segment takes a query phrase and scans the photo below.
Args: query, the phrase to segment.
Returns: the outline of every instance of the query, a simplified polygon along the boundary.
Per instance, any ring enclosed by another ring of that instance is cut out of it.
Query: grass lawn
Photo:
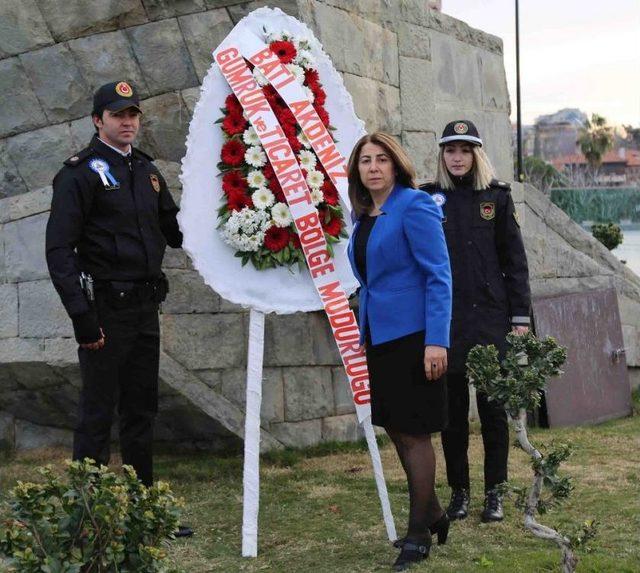
[[[169,481],[176,492],[187,500],[183,521],[197,529],[195,538],[174,542],[171,557],[172,565],[190,573],[219,572],[358,572],[389,571],[397,552],[387,541],[366,446],[357,444],[329,446],[303,452],[287,452],[263,459],[261,467],[261,498],[258,559],[240,558],[241,537],[242,457],[157,455],[157,478]],[[640,572],[640,415],[592,427],[532,431],[534,442],[571,441],[577,450],[564,469],[575,478],[575,492],[563,508],[542,517],[542,522],[562,529],[592,517],[600,522],[600,531],[588,550],[581,550],[578,572]],[[453,525],[447,546],[434,547],[431,558],[411,571],[454,572],[490,571],[503,573],[560,571],[558,549],[530,535],[521,527],[522,519],[512,504],[506,502],[506,520],[499,524],[480,524],[479,515],[482,505],[482,444],[477,428],[471,437],[472,507],[469,519]],[[21,454],[0,464],[0,501],[16,480],[35,479],[34,468],[44,462],[60,466],[67,452],[51,450]],[[398,533],[403,535],[408,513],[406,487],[403,473],[392,447],[384,442],[382,457]],[[527,456],[514,448],[510,454],[509,473],[514,482],[525,485],[531,479]],[[443,503],[449,500],[441,448],[438,438],[438,493]]]

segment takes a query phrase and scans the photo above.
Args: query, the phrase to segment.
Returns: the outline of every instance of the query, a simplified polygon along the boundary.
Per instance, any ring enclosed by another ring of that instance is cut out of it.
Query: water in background
[[[611,252],[619,259],[625,260],[628,268],[640,276],[640,224],[633,224],[631,225],[621,225],[623,236],[623,243]]]

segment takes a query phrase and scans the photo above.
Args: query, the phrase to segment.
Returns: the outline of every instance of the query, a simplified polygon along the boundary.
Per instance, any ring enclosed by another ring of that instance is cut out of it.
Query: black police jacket
[[[476,344],[494,344],[503,358],[507,346],[505,337],[513,325],[529,325],[530,295],[527,261],[516,210],[510,193],[510,184],[494,180],[487,189],[473,190],[472,178],[455,178],[455,189],[442,189],[433,183],[422,186],[442,208],[444,229],[451,263],[453,286],[453,303],[449,360],[449,372],[464,373],[468,351]]]
[[[139,281],[152,280],[161,276],[161,265],[167,243],[174,248],[181,247],[182,237],[176,218],[178,209],[161,174],[148,155],[134,148],[128,157],[123,156],[94,136],[89,146],[64,162],[64,166],[54,178],[52,204],[46,232],[46,258],[52,281],[75,327],[84,322],[84,335],[76,336],[79,342],[92,342],[87,316],[92,310],[79,282],[80,272],[88,273],[97,281]],[[93,323],[93,330],[97,333],[97,323]]]

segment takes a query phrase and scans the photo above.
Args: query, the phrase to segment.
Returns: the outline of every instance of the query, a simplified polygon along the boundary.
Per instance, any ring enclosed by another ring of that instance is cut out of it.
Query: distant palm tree
[[[591,117],[591,120],[587,119],[584,125],[579,132],[578,143],[592,171],[594,177],[603,160],[604,155],[613,147],[614,137],[614,133],[613,128],[607,125],[607,121],[604,117],[594,113]]]

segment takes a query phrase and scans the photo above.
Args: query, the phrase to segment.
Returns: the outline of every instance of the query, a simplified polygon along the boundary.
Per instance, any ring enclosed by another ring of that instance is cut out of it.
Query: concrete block
[[[188,369],[215,369],[239,367],[244,365],[246,358],[246,338],[244,322],[236,314],[200,315],[163,315],[163,347],[168,354]]]
[[[81,38],[68,42],[68,47],[73,54],[81,71],[82,75],[92,91],[106,83],[114,81],[114,77],[121,78],[133,84],[142,98],[148,97],[149,91],[146,81],[132,51],[125,31],[119,30],[111,32]]]
[[[0,339],[0,364],[18,363],[25,362],[35,362],[43,360],[43,346],[42,341],[35,339],[23,339],[15,338]]]
[[[135,56],[143,70],[147,85],[152,95],[162,93],[170,90],[187,88],[198,84],[198,79],[196,75],[178,23],[174,18],[157,22],[153,22],[126,30]]]
[[[365,436],[359,424],[355,414],[347,414],[345,415],[327,417],[322,419],[322,441],[349,442],[357,441]]]
[[[50,280],[37,281],[20,283],[18,287],[20,310],[19,314],[20,336],[27,338],[43,338],[70,337],[74,336],[71,322]]]
[[[48,272],[45,257],[45,231],[48,214],[44,213],[4,224],[5,260],[8,282],[18,282],[43,279],[48,278]]]
[[[187,256],[185,252],[181,249],[177,249],[167,248],[163,261],[163,268],[168,269],[187,269]]]
[[[222,370],[198,370],[193,373],[198,376],[198,378],[204,382],[208,387],[213,389],[218,388],[222,381]]]
[[[289,367],[283,369],[285,405],[285,421],[296,421],[322,417],[334,414],[334,405],[331,369],[324,367],[301,367],[297,368]]]
[[[57,338],[49,338],[44,340],[44,362],[56,368],[64,377],[76,386],[79,386],[80,375],[78,364],[78,345],[74,338]]]
[[[335,411],[337,415],[349,414],[355,412],[355,406],[353,401],[353,397],[350,386],[344,367],[340,366],[332,368],[332,381]]]
[[[147,14],[151,20],[159,20],[169,18],[178,15],[190,14],[197,12],[201,12],[207,8],[204,0],[143,0],[144,6]]]
[[[178,19],[179,25],[182,32],[198,78],[201,83],[213,61],[212,53],[233,28],[233,23],[225,9],[218,9],[203,13],[191,14],[187,16],[183,16]]]
[[[327,318],[324,312],[309,313],[310,334],[312,339],[314,359],[314,364],[323,365],[336,365],[341,364],[341,360],[336,343]]]
[[[84,0],[37,0],[42,14],[56,41],[62,41],[97,33],[140,24],[148,20],[146,16],[141,0],[104,0],[94,3],[89,8]]]
[[[430,60],[431,56],[431,43],[428,28],[408,22],[400,21],[398,31],[399,55],[404,56],[423,59]]]
[[[34,0],[4,0],[0,5],[0,58],[4,58],[48,45],[54,41],[50,34],[40,11]]]
[[[28,191],[27,187],[19,173],[17,167],[9,155],[6,149],[6,140],[0,140],[0,202],[5,198],[21,194]],[[0,213],[0,222],[3,218]]]
[[[144,111],[139,139],[139,146],[149,152],[155,158],[177,162],[181,160],[185,153],[185,143],[190,119],[190,115],[178,92],[170,92],[165,94],[145,100],[143,104]]]
[[[418,181],[422,182],[434,180],[436,176],[438,147],[436,141],[436,134],[428,132],[418,132],[404,131],[402,134],[402,140],[404,148],[407,152],[413,163],[416,169]]]
[[[219,296],[209,287],[206,285],[197,271],[175,270],[166,269],[166,273],[170,283],[170,290],[168,295],[162,306],[163,314],[213,313],[218,312],[220,304]]]
[[[80,150],[88,146],[94,134],[96,133],[92,118],[90,115],[89,115],[73,121],[69,124],[73,146],[75,150]]]
[[[0,200],[0,224],[14,221],[49,211],[52,197],[52,187],[44,187],[37,190]]]
[[[267,0],[241,1],[232,0],[228,1],[222,0],[205,0],[209,8],[218,8],[226,6],[234,25],[250,13],[259,8],[266,6],[273,8],[279,8],[287,14],[294,17],[298,17],[299,11],[297,0]]]
[[[374,80],[347,73],[343,73],[345,86],[353,98],[356,115],[365,122],[366,130],[370,132],[377,130],[382,130],[394,135],[399,135],[401,131],[400,90],[396,88]]]
[[[18,170],[21,177],[30,191],[51,185],[53,178],[59,169],[63,167],[63,162],[74,153],[69,126],[65,124],[59,124],[46,127],[11,137],[7,141],[7,152]]]
[[[18,292],[17,285],[13,284],[0,284],[0,338],[9,338],[18,336]]]
[[[482,96],[482,105],[485,110],[497,111],[498,110],[509,114],[510,110],[510,104],[505,71],[504,62],[502,55],[481,51],[478,55],[478,61],[480,65]]]
[[[310,420],[295,422],[291,422],[275,423],[270,425],[270,430],[273,435],[286,446],[297,448],[303,448],[312,446],[318,444],[322,438],[322,422],[319,418],[314,420]]]
[[[426,60],[408,57],[400,57],[400,94],[403,130],[418,131],[433,131],[435,120],[435,103],[432,85],[432,63]]]
[[[285,418],[284,413],[284,403],[283,376],[281,368],[265,368],[263,372],[262,391],[262,400],[260,413],[262,423],[283,422]],[[246,369],[232,369],[222,372],[222,383],[220,389],[223,395],[245,411],[246,397]]]
[[[48,122],[35,94],[32,89],[28,78],[18,57],[14,57],[0,61],[0,84],[3,88],[3,104],[0,108],[0,138],[40,127]]]
[[[74,56],[67,46],[63,44],[56,45],[22,55],[20,59],[36,94],[43,107],[49,122],[56,123],[90,114],[92,107],[92,94],[90,88],[86,85],[79,68],[76,64]]]
[[[190,88],[181,91],[181,95],[184,102],[187,107],[190,116],[192,116],[196,105],[199,99],[200,95],[200,87],[199,86]]]
[[[267,315],[265,322],[265,334],[264,365],[269,366],[308,365],[313,363],[313,349],[311,341],[309,321],[308,315],[304,313],[296,313],[291,315]]]

